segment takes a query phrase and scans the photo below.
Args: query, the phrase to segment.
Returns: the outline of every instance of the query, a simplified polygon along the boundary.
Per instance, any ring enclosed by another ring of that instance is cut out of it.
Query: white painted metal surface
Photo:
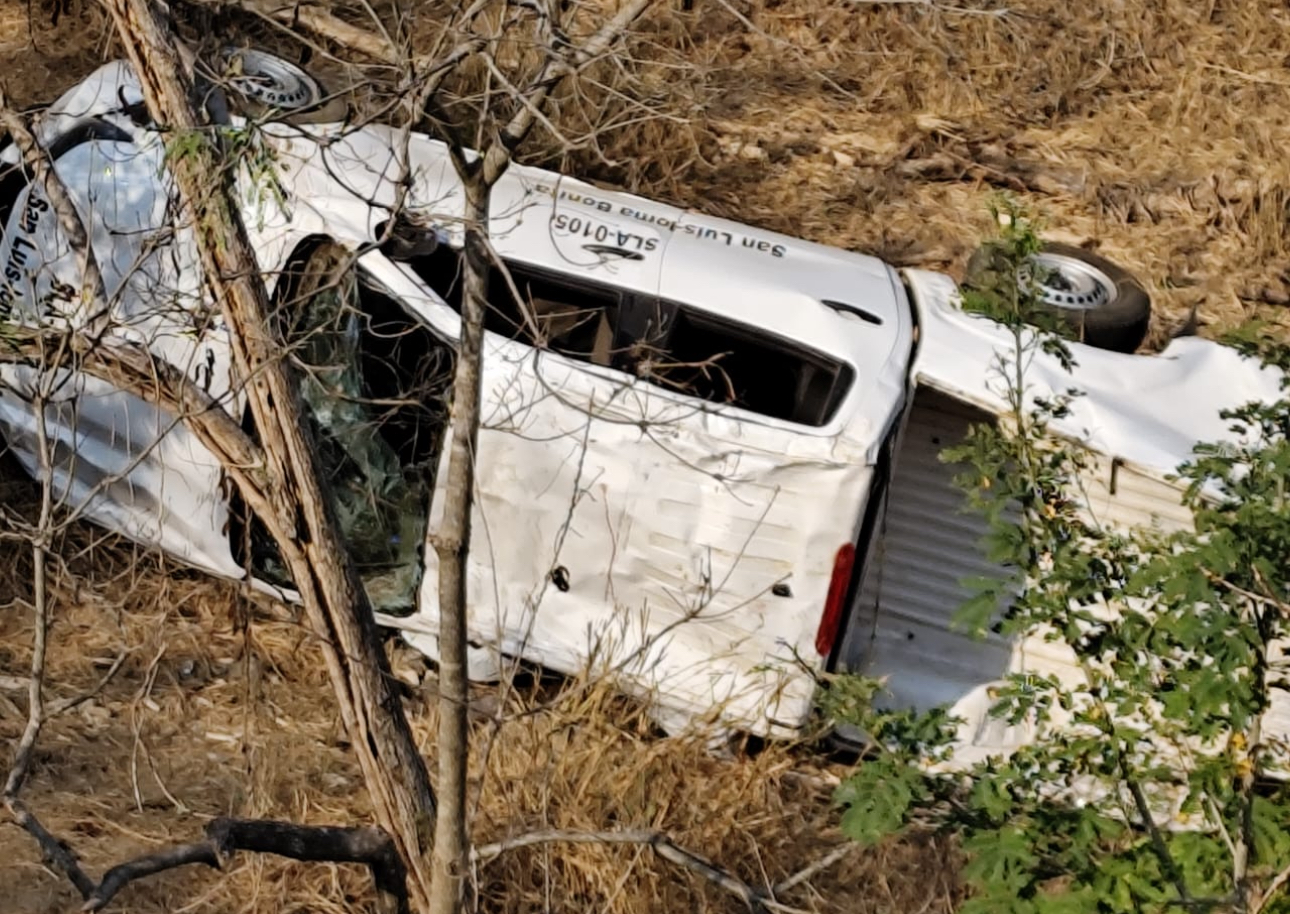
[[[902,438],[886,508],[874,540],[838,662],[840,668],[886,681],[881,707],[924,709],[947,705],[963,720],[951,766],[968,765],[989,755],[1007,751],[1034,737],[1033,728],[1024,724],[1012,727],[990,717],[990,688],[1006,675],[1026,672],[1056,676],[1071,684],[1084,682],[1071,650],[1038,632],[1025,639],[1007,639],[991,632],[979,639],[956,623],[957,612],[971,593],[961,584],[967,577],[1005,577],[1006,569],[987,560],[980,543],[987,530],[983,517],[968,510],[965,497],[952,481],[965,467],[940,461],[942,451],[962,441],[970,424],[995,421],[993,415],[927,388],[918,392]],[[1096,454],[1080,480],[1087,516],[1102,527],[1124,531],[1133,528],[1170,532],[1192,526],[1192,513],[1182,502],[1182,487],[1162,477]],[[1264,722],[1266,735],[1290,739],[1290,699],[1278,691]]]
[[[867,495],[874,449],[903,403],[913,317],[894,272],[879,261],[699,216],[530,169],[515,168],[495,191],[493,237],[502,256],[645,294],[659,295],[831,356],[850,368],[852,382],[832,416],[820,426],[803,426],[669,392],[612,369],[576,363],[488,333],[478,499],[469,571],[474,640],[573,673],[593,659],[621,674],[624,685],[686,715],[704,715],[723,705],[728,718],[762,733],[798,726],[810,711],[815,635],[837,548],[854,540]],[[225,537],[226,510],[209,455],[181,464],[172,449],[187,434],[136,399],[118,394],[110,409],[80,397],[74,449],[86,459],[56,480],[99,521],[218,573],[240,576]],[[299,240],[320,232],[352,245],[374,241],[398,176],[397,133],[387,128],[299,130],[274,126],[285,199],[250,193],[244,214],[264,271],[276,276]],[[413,173],[412,209],[454,233],[463,202],[440,145],[414,136],[408,151]],[[131,199],[110,197],[122,174],[144,176],[154,199],[169,201],[169,184],[158,164],[137,150],[113,174],[69,167],[64,175],[91,223],[111,209],[136,218]],[[406,268],[373,251],[363,257],[364,268],[415,315],[450,339],[459,317]],[[114,66],[68,98],[78,116],[110,114],[136,93],[124,69]],[[188,311],[165,306],[166,285],[139,291],[111,282],[140,313],[163,312],[171,319],[142,336],[152,344],[182,327]],[[433,549],[418,615],[396,623],[431,650],[437,621]],[[5,433],[31,467],[30,415],[16,395],[7,402]],[[162,242],[191,257],[182,237],[167,239],[164,207],[138,223],[138,245]],[[150,433],[118,455],[126,415],[144,415]],[[593,255],[587,240],[639,251],[641,259]],[[840,313],[820,301],[824,297],[863,307],[877,321]],[[106,233],[94,242],[101,259],[121,256]],[[70,286],[79,281],[69,260],[55,271]],[[145,131],[136,139],[142,149],[160,149],[159,139]],[[10,230],[0,254],[6,256],[24,234]],[[180,503],[157,507],[159,493],[175,494]],[[205,337],[186,360],[204,362]],[[39,226],[61,244],[54,220]],[[191,510],[210,501],[224,514]],[[432,503],[432,522],[442,505],[442,488]],[[139,449],[149,456],[133,466],[128,458]],[[96,156],[101,142],[77,148]],[[121,484],[98,486],[116,473]]]
[[[765,733],[799,725],[811,708],[813,684],[795,659],[818,663],[813,644],[837,549],[853,539],[871,476],[861,448],[772,428],[744,427],[695,415],[692,409],[575,369],[541,378],[561,393],[556,403],[510,411],[506,428],[491,423],[481,430],[478,497],[469,576],[472,639],[573,674],[594,658],[599,667],[619,671],[628,689],[656,698],[665,708],[700,716],[720,707],[724,717]],[[535,393],[536,382],[501,361],[491,363],[485,383]],[[436,561],[431,555],[417,621],[432,627],[437,623]],[[834,512],[817,511],[821,490],[844,509]],[[437,526],[444,490],[438,490],[430,525]],[[566,587],[551,583],[557,567]],[[789,588],[784,596],[772,592],[777,583]]]
[[[1090,449],[1153,475],[1170,474],[1191,455],[1195,443],[1234,440],[1228,421],[1221,418],[1221,410],[1251,402],[1272,402],[1280,396],[1278,373],[1240,355],[1236,350],[1196,337],[1175,338],[1159,355],[1143,356],[1110,352],[1075,343],[1070,347],[1078,366],[1068,373],[1055,358],[1040,353],[1027,363],[1026,380],[1028,398],[1051,397],[1073,387],[1084,393],[1072,402],[1069,416],[1052,424],[1054,431],[1085,443]],[[1008,357],[1013,347],[1011,333],[990,320],[961,311],[954,281],[938,273],[906,271],[918,307],[920,342],[912,368],[914,380],[993,413],[1006,412],[1005,386],[992,367],[999,356]]]

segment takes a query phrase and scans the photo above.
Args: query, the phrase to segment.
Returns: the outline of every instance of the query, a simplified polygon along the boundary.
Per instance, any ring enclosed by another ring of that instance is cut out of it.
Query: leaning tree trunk
[[[304,419],[298,388],[282,360],[270,326],[267,293],[227,176],[235,172],[208,139],[190,101],[192,83],[179,62],[172,34],[148,0],[105,0],[144,92],[149,111],[157,122],[193,141],[170,159],[170,168],[194,226],[206,284],[229,324],[236,368],[245,382],[252,414],[264,446],[272,510],[262,518],[280,546],[311,623],[320,640],[345,725],[371,795],[377,819],[393,837],[411,872],[409,892],[416,909],[427,911],[430,888],[424,858],[436,805],[427,770],[404,714],[366,596],[342,540],[320,481]]]

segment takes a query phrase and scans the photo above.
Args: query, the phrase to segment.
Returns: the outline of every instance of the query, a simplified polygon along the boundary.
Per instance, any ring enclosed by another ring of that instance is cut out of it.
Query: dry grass
[[[1288,184],[1290,13],[1279,0],[1195,3],[1190,0],[1099,0],[1078,4],[1047,0],[827,4],[808,0],[762,0],[737,6],[755,30],[742,29],[722,0],[707,0],[683,54],[696,67],[658,80],[672,110],[689,110],[688,130],[666,121],[618,136],[605,150],[620,166],[606,169],[584,155],[584,166],[681,203],[816,241],[879,254],[895,263],[957,272],[988,225],[987,200],[999,188],[1015,193],[1044,218],[1053,237],[1096,245],[1147,280],[1157,304],[1157,344],[1195,307],[1214,332],[1256,315],[1279,320],[1290,295],[1286,277]],[[658,25],[659,43],[675,48],[676,21]]]
[[[210,817],[222,814],[266,816],[316,823],[366,822],[369,812],[361,779],[346,748],[320,657],[295,621],[260,617],[249,627],[241,624],[252,610],[234,588],[185,571],[87,527],[74,527],[58,546],[71,559],[56,580],[49,681],[54,699],[92,687],[118,652],[130,653],[117,677],[95,698],[47,727],[26,794],[28,804],[99,873],[121,857],[196,836]],[[800,747],[782,745],[717,758],[698,740],[661,738],[638,707],[593,682],[535,682],[500,695],[481,687],[475,724],[475,840],[484,844],[538,829],[656,828],[761,887],[782,879],[824,855],[840,841],[828,796],[839,770]],[[480,911],[594,910],[617,914],[664,910],[741,911],[742,903],[638,847],[553,845],[510,852],[476,870]],[[226,876],[190,869],[136,884],[118,899],[117,910],[216,912],[365,911],[372,904],[364,871],[241,856]],[[904,911],[953,897],[955,864],[946,847],[915,841],[854,855],[783,899],[810,911]],[[66,880],[42,867],[29,836],[9,825],[0,827],[0,886],[6,887],[6,911],[22,914],[71,909],[76,899]],[[409,688],[407,706],[418,740],[433,757],[434,679],[410,652],[392,644],[396,671],[420,685]],[[21,676],[29,660],[30,616],[12,602],[0,617],[0,671]],[[28,598],[30,568],[25,546],[0,545],[0,561],[15,571],[0,588],[0,603]],[[0,740],[15,740],[23,723],[21,692],[0,692]],[[31,484],[10,478],[2,493],[9,505],[30,503]]]
[[[987,200],[1000,188],[1020,196],[1044,218],[1053,237],[1096,245],[1145,279],[1158,306],[1154,342],[1162,343],[1194,306],[1212,334],[1255,316],[1281,321],[1289,298],[1286,221],[1290,198],[1290,106],[1283,102],[1290,83],[1290,12],[1280,0],[1194,3],[1189,0],[987,0],[833,3],[816,0],[699,0],[692,15],[665,8],[647,22],[634,47],[632,94],[668,117],[631,124],[588,148],[545,157],[566,168],[690,206],[830,244],[879,254],[895,263],[957,272],[988,225]],[[0,48],[9,62],[8,89],[21,103],[39,102],[83,73],[108,46],[103,22],[86,0],[52,30],[43,14],[28,28],[25,0],[0,0]],[[590,83],[581,101],[565,93],[561,114],[574,125],[605,114],[640,115]],[[419,4],[421,33],[435,31],[437,4]],[[278,41],[272,28],[252,29],[259,41]]]
[[[692,206],[831,244],[879,253],[894,262],[956,271],[985,227],[985,202],[998,187],[1010,188],[1045,216],[1053,235],[1099,245],[1149,281],[1157,302],[1157,343],[1195,306],[1212,333],[1257,314],[1278,319],[1286,301],[1287,150],[1290,146],[1290,15],[1279,0],[1195,3],[1188,0],[1041,0],[839,4],[792,0],[738,6],[755,29],[743,29],[720,0],[698,0],[699,14],[663,14],[639,47],[642,91],[676,116],[606,137],[599,154],[570,152],[568,166]],[[119,650],[131,651],[123,670],[100,696],[48,728],[28,792],[29,803],[98,870],[121,855],[196,835],[207,817],[227,812],[339,823],[366,817],[364,791],[333,713],[325,672],[304,631],[289,621],[241,622],[249,608],[237,592],[78,527],[63,545],[70,564],[57,589],[51,686],[59,697],[91,684]],[[475,825],[475,839],[488,842],[532,828],[658,827],[759,885],[813,861],[837,839],[827,798],[830,767],[793,746],[717,759],[693,742],[658,739],[636,708],[600,689],[570,689],[553,700],[549,682],[508,696],[503,707],[514,713],[541,696],[549,709],[512,718],[492,735]],[[517,851],[478,869],[481,911],[738,911],[738,902],[635,849],[582,846]],[[119,900],[116,910],[218,912],[367,910],[367,877],[357,871],[242,856],[226,876],[189,870],[140,884]],[[854,856],[787,900],[809,911],[950,911],[955,894],[953,854],[931,841],[902,843]],[[0,44],[8,91],[20,105],[48,99],[101,59],[107,30],[86,1],[52,29],[42,17],[28,28],[26,0],[0,0]],[[46,871],[26,835],[5,824],[0,827],[0,891],[6,912],[68,910],[75,899],[63,880]],[[0,674],[22,675],[31,634],[26,614],[12,604],[0,612]],[[26,594],[30,570],[22,548],[0,545],[0,605]],[[417,733],[432,754],[431,676],[407,703]],[[12,740],[22,723],[21,695],[0,691],[0,739]],[[11,505],[31,498],[27,484],[0,480],[0,501]],[[494,730],[483,715],[475,723],[482,747]],[[679,52],[691,68],[674,70]]]

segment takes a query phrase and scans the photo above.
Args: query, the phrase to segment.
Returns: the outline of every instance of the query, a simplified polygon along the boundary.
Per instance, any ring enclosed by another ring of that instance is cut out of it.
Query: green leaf
[[[886,837],[899,831],[905,823],[905,816],[917,799],[925,795],[922,772],[888,756],[861,763],[855,773],[840,785],[835,795],[835,801],[846,808],[841,820],[842,831],[848,837],[864,845],[871,845]]]
[[[1013,806],[1013,798],[1003,777],[997,776],[978,778],[970,793],[971,806],[993,820],[1002,820]]]
[[[959,607],[952,620],[952,627],[965,631],[977,638],[984,638],[1002,604],[1003,596],[999,583],[996,579],[974,578],[961,582],[975,593]]]
[[[976,886],[990,886],[1015,894],[1029,885],[1035,877],[1034,870],[1039,858],[1033,852],[1032,841],[1035,836],[1014,825],[995,830],[986,830],[974,834],[964,842],[964,849],[970,858],[963,870],[964,879]]]
[[[1081,513],[1093,458],[1081,445],[1050,435],[1053,420],[1069,415],[1076,388],[1050,391],[1028,383],[1025,371],[1039,350],[1067,364],[1069,347],[1042,317],[1032,256],[1041,246],[1034,224],[1016,202],[1004,197],[992,202],[992,212],[1009,217],[969,277],[963,303],[1007,327],[1007,341],[988,370],[1007,407],[999,423],[974,423],[963,441],[947,446],[941,458],[955,465],[957,484],[986,527],[982,550],[1009,573],[1006,580],[973,580],[955,623],[979,634],[995,623],[1006,638],[1040,638],[1078,661],[1079,676],[1003,675],[992,712],[1000,720],[1035,722],[1038,741],[952,777],[926,778],[916,773],[921,760],[947,757],[952,722],[943,708],[926,713],[866,709],[866,729],[889,753],[864,765],[838,790],[846,833],[869,842],[900,828],[915,814],[959,836],[968,859],[962,874],[972,893],[960,910],[966,914],[1164,914],[1178,909],[1178,873],[1191,897],[1222,907],[1232,896],[1232,852],[1212,820],[1237,837],[1252,825],[1251,878],[1263,887],[1290,863],[1290,785],[1261,786],[1252,798],[1241,777],[1251,763],[1249,740],[1262,745],[1252,755],[1257,767],[1286,754],[1284,743],[1249,734],[1277,691],[1290,684],[1290,662],[1270,659],[1269,646],[1290,638],[1290,374],[1284,376],[1280,400],[1243,405],[1220,414],[1239,441],[1201,444],[1175,477],[1196,526],[1171,532],[1104,528]],[[1182,810],[1193,830],[1164,829],[1165,856],[1138,824],[1128,794],[1131,783],[1152,795],[1162,789],[1186,791]],[[1253,332],[1240,340],[1243,351],[1289,373],[1290,346]],[[1272,896],[1263,914],[1290,914],[1290,892]],[[1071,795],[1104,797],[1076,807]]]

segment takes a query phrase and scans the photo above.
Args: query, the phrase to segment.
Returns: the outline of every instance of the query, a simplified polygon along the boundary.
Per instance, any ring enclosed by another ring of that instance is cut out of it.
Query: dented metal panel
[[[1052,431],[1083,443],[1093,451],[1161,476],[1174,472],[1190,456],[1196,443],[1230,441],[1235,437],[1221,411],[1250,402],[1275,402],[1280,396],[1280,374],[1233,349],[1196,337],[1174,339],[1164,351],[1153,355],[1122,354],[1075,343],[1068,345],[1077,365],[1069,372],[1060,359],[1039,351],[1026,355],[1026,398],[1052,398],[1073,388],[1082,393],[1071,402],[1068,414],[1051,422]],[[948,276],[909,269],[904,273],[913,290],[919,316],[920,342],[910,371],[919,387],[930,387],[993,413],[1007,412],[1007,385],[996,369],[1000,359],[1010,359],[1015,345],[1009,330],[987,318],[966,313],[959,307],[957,286]]]
[[[982,517],[967,511],[964,494],[951,481],[964,467],[940,461],[940,452],[962,440],[970,423],[995,421],[990,414],[926,388],[918,392],[902,438],[884,515],[874,540],[839,660],[840,668],[886,680],[883,706],[927,709],[946,705],[963,720],[953,764],[967,764],[988,754],[1013,748],[1034,736],[1029,726],[1009,727],[990,717],[990,686],[1009,673],[1053,674],[1072,684],[1084,680],[1073,653],[1061,640],[1047,640],[1041,632],[1011,641],[991,632],[978,639],[954,624],[955,614],[970,594],[961,582],[968,577],[1003,577],[1005,569],[987,560],[980,542],[988,529]],[[1194,520],[1178,481],[1094,453],[1079,482],[1090,520],[1113,530],[1146,529],[1167,533],[1192,527]],[[1282,739],[1290,735],[1290,696],[1277,691],[1265,720],[1265,732]],[[1285,645],[1276,645],[1273,656],[1283,653]]]
[[[46,428],[53,455],[53,487],[61,508],[82,512],[89,519],[144,543],[155,545],[183,561],[229,577],[240,577],[242,572],[230,555],[226,532],[228,511],[222,488],[223,468],[196,437],[169,415],[141,399],[114,389],[111,385],[83,375],[68,376],[64,373],[56,395],[46,409]],[[38,475],[38,426],[29,399],[38,380],[35,372],[23,366],[0,366],[0,427],[10,448],[29,473]]]
[[[493,199],[493,241],[507,258],[643,296],[662,296],[764,337],[825,354],[853,368],[853,382],[831,417],[818,426],[799,425],[661,390],[623,372],[570,361],[487,333],[476,511],[469,566],[472,637],[481,644],[573,673],[590,661],[622,675],[624,685],[686,715],[704,716],[723,704],[727,721],[758,732],[784,732],[802,724],[810,710],[815,636],[837,549],[858,537],[879,449],[914,383],[926,398],[914,413],[844,654],[844,662],[889,675],[892,689],[918,702],[951,701],[971,719],[967,744],[1004,746],[1024,735],[984,728],[988,682],[1005,669],[1070,669],[1060,650],[1041,641],[972,643],[948,624],[964,594],[957,579],[991,569],[979,556],[980,523],[958,512],[948,469],[935,456],[972,415],[929,393],[936,390],[993,414],[1005,402],[990,367],[1011,345],[1005,330],[959,310],[951,278],[913,270],[904,274],[916,298],[922,344],[911,359],[912,310],[892,270],[879,261],[596,188],[539,170],[516,167],[497,185]],[[140,98],[137,83],[123,65],[113,63],[67,95],[39,127],[45,140],[69,119],[100,112],[140,139],[136,145],[95,142],[60,158],[58,169],[88,216],[110,292],[122,287],[125,330],[194,375],[237,416],[241,407],[228,389],[229,351],[202,298],[195,261],[179,226],[173,246],[143,247],[174,228],[161,139],[121,115],[120,106]],[[1277,377],[1220,346],[1194,339],[1176,341],[1157,357],[1135,357],[1072,346],[1081,365],[1073,379],[1053,358],[1037,355],[1028,379],[1036,396],[1075,386],[1086,391],[1057,429],[1107,457],[1090,481],[1091,510],[1111,523],[1187,523],[1163,478],[1201,441],[1230,438],[1220,408],[1278,397]],[[52,415],[60,449],[59,488],[100,522],[218,573],[242,576],[228,549],[219,467],[191,436],[145,404],[88,382]],[[257,254],[270,284],[301,239],[322,234],[350,247],[372,246],[398,195],[402,136],[387,126],[268,127],[282,170],[283,207],[263,192],[244,209]],[[408,148],[412,212],[459,232],[463,195],[441,144],[413,135]],[[452,341],[460,318],[407,268],[370,249],[361,260],[410,313]],[[30,469],[32,418],[20,395],[25,379],[13,368],[0,422]],[[0,258],[30,280],[27,248],[40,249],[68,271],[77,265],[54,233],[38,244],[10,228]],[[395,623],[432,642],[437,623],[437,557],[429,549],[418,615]],[[65,291],[43,276],[30,301]],[[430,524],[438,523],[446,474],[440,473]]]
[[[656,700],[664,709],[697,718],[718,709],[726,721],[759,732],[786,732],[804,722],[812,705],[815,637],[837,549],[855,538],[872,474],[861,443],[804,436],[789,427],[751,424],[696,409],[684,399],[611,372],[594,373],[554,356],[524,357],[514,344],[491,340],[496,347],[485,364],[486,415],[479,439],[478,487],[469,570],[471,638],[511,655],[539,657],[546,666],[573,673],[591,663],[618,674],[623,687]],[[430,555],[418,622],[432,632],[437,628],[436,559]],[[431,524],[437,525],[444,491],[437,490]]]

